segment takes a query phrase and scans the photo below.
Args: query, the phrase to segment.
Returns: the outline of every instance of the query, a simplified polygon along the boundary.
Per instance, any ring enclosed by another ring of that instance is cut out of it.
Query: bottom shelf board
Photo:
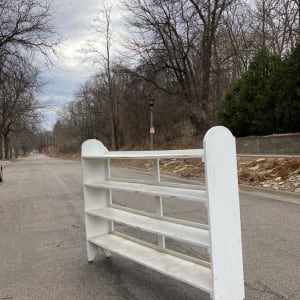
[[[118,236],[114,234],[105,234],[97,237],[89,238],[88,241],[100,247],[122,256],[138,263],[161,273],[201,289],[209,293],[212,291],[212,274],[210,268],[185,260],[157,250],[134,242]]]

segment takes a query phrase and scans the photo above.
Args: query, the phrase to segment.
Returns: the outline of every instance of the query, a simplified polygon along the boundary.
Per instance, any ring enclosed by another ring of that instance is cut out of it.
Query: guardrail
[[[84,142],[82,146],[82,160],[84,179],[84,193],[87,254],[89,262],[94,260],[99,246],[108,257],[115,253],[169,276],[177,279],[208,292],[214,300],[244,300],[244,288],[239,201],[235,141],[229,130],[218,125],[207,132],[204,139],[204,149],[157,151],[108,151],[100,141],[92,139]],[[200,158],[205,162],[206,189],[193,185],[164,183],[160,181],[159,159],[174,158]],[[148,159],[153,160],[153,182],[126,180],[113,180],[110,174],[110,159]],[[175,198],[198,203],[207,203],[208,224],[193,223],[163,216],[163,203],[162,198]],[[135,192],[154,196],[156,200],[156,213],[148,213],[114,204],[112,200],[112,190],[127,192]],[[203,247],[208,249],[210,254],[210,261],[206,262],[198,259],[191,259],[186,256],[167,249],[165,243],[165,237]],[[114,222],[119,223],[148,232],[158,234],[158,245],[150,244],[127,235],[122,234],[114,229]]]

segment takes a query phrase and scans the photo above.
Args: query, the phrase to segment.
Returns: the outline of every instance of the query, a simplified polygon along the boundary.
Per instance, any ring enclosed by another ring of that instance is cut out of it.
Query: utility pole
[[[153,113],[155,100],[154,98],[150,98],[149,100],[150,108],[150,150],[153,150],[154,148],[154,138],[155,128],[153,124]]]

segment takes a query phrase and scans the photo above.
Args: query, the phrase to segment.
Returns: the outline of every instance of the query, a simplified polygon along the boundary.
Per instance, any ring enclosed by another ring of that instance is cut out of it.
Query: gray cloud
[[[75,91],[88,77],[93,71],[92,66],[84,62],[84,54],[78,50],[83,48],[87,40],[91,38],[92,32],[91,26],[100,8],[103,4],[103,0],[51,0],[53,10],[55,11],[55,23],[58,33],[64,41],[58,49],[58,56],[55,62],[56,68],[50,71],[45,71],[43,75],[43,80],[48,83],[40,96],[40,101],[50,104],[62,106],[72,100]],[[55,113],[53,111],[45,114],[49,116],[46,127],[49,129],[56,122]],[[113,4],[115,7],[115,16],[118,23],[120,20],[120,14],[117,10],[117,6],[120,0],[114,0]]]
[[[100,1],[96,0],[90,0],[86,1],[80,0],[55,0],[53,5],[56,12],[56,25],[59,32],[67,36],[71,36],[76,35],[89,30],[92,21],[99,7]]]
[[[91,24],[101,3],[99,0],[54,0],[50,2],[55,13],[55,17],[54,22],[58,33],[63,41],[58,50],[58,56],[55,60],[56,69],[50,71],[48,70],[43,73],[42,80],[47,83],[43,90],[43,92],[39,97],[39,102],[48,106],[42,109],[42,113],[45,118],[45,122],[44,127],[50,130],[56,121],[56,112],[60,107],[72,100],[74,92],[80,83],[87,79],[90,72],[89,67],[83,63],[83,59],[82,55],[79,51],[87,38],[91,30]]]

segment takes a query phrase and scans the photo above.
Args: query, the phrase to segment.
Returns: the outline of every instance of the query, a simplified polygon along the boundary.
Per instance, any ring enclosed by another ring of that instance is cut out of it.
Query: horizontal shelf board
[[[85,183],[85,186],[90,187],[102,189],[104,188],[108,189],[112,189],[118,191],[124,191],[140,193],[151,195],[158,196],[173,198],[177,198],[194,201],[205,202],[207,201],[207,195],[206,191],[183,188],[172,187],[160,185],[154,185],[137,183],[118,181],[113,181],[110,180],[106,181],[91,182]]]
[[[210,268],[182,259],[142,245],[118,236],[113,234],[106,234],[98,237],[89,238],[88,241],[100,247],[122,256],[161,273],[189,284],[210,293],[212,290],[212,276]]]
[[[204,150],[202,149],[187,149],[183,150],[171,150],[157,151],[159,150],[151,151],[111,151],[99,156],[87,156],[89,155],[82,156],[82,158],[87,159],[107,158],[114,159],[155,159],[160,158],[158,159],[179,158],[202,158],[204,154]]]
[[[174,239],[183,241],[191,243],[196,245],[208,247],[210,246],[209,234],[208,230],[193,227],[180,224],[173,223],[162,220],[149,217],[109,207],[106,208],[90,210],[91,211],[86,212],[91,215],[101,217],[109,220],[128,225],[132,227],[144,230],[153,233],[158,233]]]
[[[155,184],[155,185],[169,187],[183,188],[187,189],[200,190],[204,190],[207,188],[202,184],[201,186],[201,182],[200,182],[196,184],[195,182],[191,183],[183,183],[164,181],[161,180],[160,182],[156,183]],[[110,177],[110,180],[115,181],[126,182],[133,183],[148,184],[153,185],[153,180],[142,180],[126,178],[114,177]]]
[[[196,228],[200,228],[206,230],[210,229],[209,228],[208,224],[206,224],[198,223],[181,219],[174,218],[163,215],[161,216],[153,213],[140,210],[132,208],[125,206],[119,205],[112,203],[111,203],[109,207],[110,207],[124,211],[135,214],[143,215],[144,216],[161,220],[174,223],[192,227]]]

